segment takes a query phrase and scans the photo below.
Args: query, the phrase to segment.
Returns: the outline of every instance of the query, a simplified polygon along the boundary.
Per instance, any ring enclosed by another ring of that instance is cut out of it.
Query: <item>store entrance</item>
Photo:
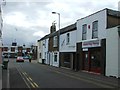
[[[89,52],[85,51],[83,53],[83,70],[89,71],[89,58],[88,53]]]
[[[91,60],[90,67],[90,71],[98,73],[102,72],[101,71],[101,64],[100,63],[101,59],[101,55],[100,48],[96,48],[98,49],[91,49],[90,52],[91,52],[90,57],[90,62]]]
[[[101,55],[100,48],[92,48],[87,51],[83,51],[83,70],[91,72],[100,73],[101,73],[101,62],[100,64],[101,60]]]

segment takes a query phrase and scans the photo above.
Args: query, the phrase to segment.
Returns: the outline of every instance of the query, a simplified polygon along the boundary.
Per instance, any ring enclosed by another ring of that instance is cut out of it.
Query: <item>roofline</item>
[[[98,13],[103,11],[106,10],[106,11],[109,10],[113,10],[111,9],[105,8],[103,9],[98,11],[94,13],[84,17],[77,20],[78,21],[91,16]],[[112,11],[116,11],[118,10],[114,10]]]

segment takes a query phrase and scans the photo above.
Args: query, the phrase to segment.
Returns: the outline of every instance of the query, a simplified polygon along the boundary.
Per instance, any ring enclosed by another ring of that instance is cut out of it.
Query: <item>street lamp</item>
[[[59,22],[58,26],[59,32],[58,33],[59,41],[58,46],[59,44],[59,50],[58,48],[59,56],[60,56],[60,13],[56,12],[52,12],[52,14],[58,14],[58,21],[59,19],[58,23]],[[60,57],[59,58],[59,64],[60,64]],[[59,65],[59,66],[60,66],[60,65]]]
[[[59,24],[58,28],[59,30],[59,36],[58,34],[59,38],[59,42],[60,40],[60,13],[54,12],[51,13],[54,14],[58,14]],[[60,46],[60,41],[59,44]]]

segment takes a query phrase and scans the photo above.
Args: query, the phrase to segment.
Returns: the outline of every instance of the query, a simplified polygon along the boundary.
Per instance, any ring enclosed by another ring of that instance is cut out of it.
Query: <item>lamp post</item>
[[[56,12],[52,12],[52,14],[58,14],[58,23],[59,21],[58,25],[59,33],[58,31],[59,43],[58,42],[59,50],[58,48],[59,55],[59,64],[60,64],[60,13]],[[59,65],[59,66],[60,66],[60,65]]]
[[[58,14],[59,23],[58,27],[59,31],[59,39],[60,39],[60,13],[54,12],[51,13],[54,14]],[[60,43],[59,42],[59,44],[60,44]],[[59,41],[60,41],[60,40],[59,40]]]

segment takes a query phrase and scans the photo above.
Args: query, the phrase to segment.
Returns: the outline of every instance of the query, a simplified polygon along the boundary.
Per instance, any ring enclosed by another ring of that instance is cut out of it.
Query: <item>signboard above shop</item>
[[[96,47],[100,47],[101,45],[101,41],[99,40],[89,40],[91,41],[86,41],[82,42],[82,48],[87,48]]]

